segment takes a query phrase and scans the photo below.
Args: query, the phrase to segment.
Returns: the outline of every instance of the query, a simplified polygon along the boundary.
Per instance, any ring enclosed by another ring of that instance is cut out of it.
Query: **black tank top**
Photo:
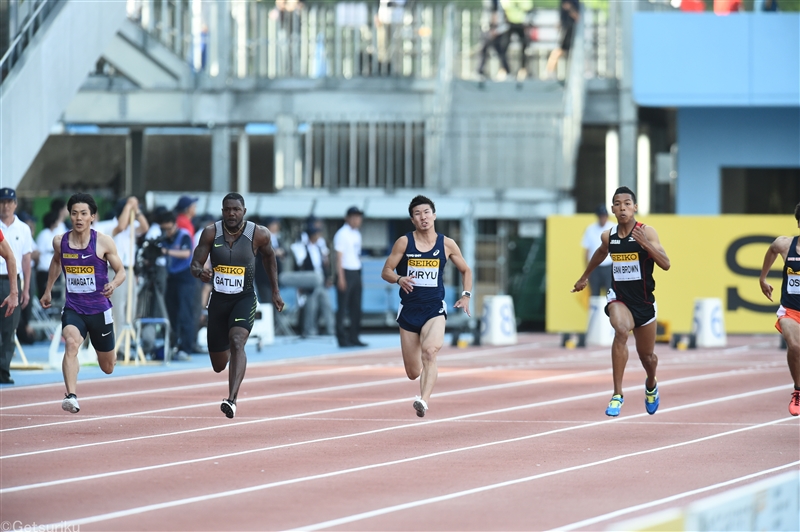
[[[617,299],[623,302],[634,304],[638,303],[653,304],[655,300],[653,293],[655,286],[653,275],[654,261],[649,255],[630,234],[623,238],[618,235],[619,228],[616,224],[610,231],[609,240],[609,253],[612,259],[613,289]],[[644,224],[636,222],[636,226],[644,228]]]
[[[797,252],[798,237],[793,237],[782,272],[781,304],[784,308],[796,310],[800,311],[800,256]]]
[[[256,225],[252,222],[248,221],[239,237],[229,246],[224,237],[223,221],[216,221],[215,226],[215,237],[210,254],[211,264],[214,271],[212,289],[215,294],[238,295],[252,293],[254,289],[255,260],[256,254],[253,247],[253,240]]]
[[[438,234],[433,248],[426,252],[420,252],[417,248],[413,233],[409,231],[406,235],[408,241],[405,252],[396,269],[398,275],[412,277],[415,283],[414,290],[408,294],[403,289],[399,290],[402,305],[440,303],[445,299],[445,289],[443,279],[444,268],[447,262],[443,234]]]

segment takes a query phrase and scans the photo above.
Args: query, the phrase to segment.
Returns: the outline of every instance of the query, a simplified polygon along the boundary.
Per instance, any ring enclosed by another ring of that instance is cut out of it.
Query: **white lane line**
[[[672,449],[703,442],[736,434],[747,431],[754,430],[793,420],[792,418],[782,418],[780,419],[750,427],[729,431],[682,442],[630,453],[623,454],[592,462],[569,467],[553,471],[474,488],[448,494],[410,502],[365,512],[327,521],[291,529],[290,532],[299,531],[311,531],[334,527],[417,507],[450,500],[541,479],[610,463],[629,458]],[[790,467],[796,463],[786,464],[781,468]],[[214,499],[219,494],[213,494]]]
[[[800,465],[800,461],[796,461],[791,463],[786,464],[715,484],[692,490],[687,491],[660,499],[622,509],[592,518],[587,519],[554,529],[552,531],[568,531],[588,526],[619,517],[641,510],[651,508],[710,491],[726,487],[780,471]]]
[[[375,434],[407,428],[414,428],[449,422],[461,422],[472,418],[553,405],[607,395],[607,392],[597,392],[592,394],[562,398],[516,406],[428,421],[422,423],[418,422],[360,432],[291,443],[218,455],[175,462],[169,462],[142,467],[57,480],[0,489],[0,494],[76,482],[86,480],[91,480],[176,466],[240,456],[255,453],[304,445]],[[644,413],[617,419],[612,420],[619,423],[635,418],[643,417]],[[580,426],[594,426],[611,421],[604,420],[600,422],[580,422]],[[718,400],[714,399],[709,401],[694,403],[696,405],[712,404]],[[762,393],[768,393],[784,387],[769,388]],[[673,407],[662,411],[671,411],[683,407]],[[747,397],[755,392],[745,392]],[[624,391],[632,391],[629,387]],[[85,444],[80,447],[94,445]]]
[[[613,423],[614,419],[585,425],[573,426],[541,433],[431,453],[424,455],[377,463],[324,473],[198,496],[170,501],[87,517],[63,522],[68,526],[76,526],[140,514],[163,509],[266,490],[267,489],[376,469],[467,451],[523,441],[555,434]],[[500,488],[579,470],[616,461],[627,458],[680,447],[770,426],[789,421],[796,421],[796,418],[783,418],[773,421],[677,443],[615,456],[589,463],[572,466],[558,470],[480,487],[367,512],[303,527],[297,530],[314,530],[336,526],[406,509]],[[719,399],[714,399],[665,409],[665,412],[679,411],[717,403]],[[786,389],[782,386],[762,390],[758,390],[735,395],[729,398],[742,398]],[[646,412],[629,417],[644,417]]]
[[[302,377],[323,375],[390,367],[401,367],[400,361],[356,366],[351,366],[276,375],[248,378],[246,382],[251,383],[290,379]],[[216,380],[186,385],[162,388],[153,388],[121,393],[98,395],[89,395],[81,397],[82,402],[135,395],[150,394],[160,394],[208,386],[214,386],[227,387],[227,381]],[[0,411],[23,408],[58,404],[55,400],[13,405],[0,407]],[[493,355],[505,353],[509,348],[486,349],[479,354]],[[439,376],[447,374],[446,368]],[[186,370],[185,372],[195,372],[198,370]],[[447,355],[438,357],[440,360],[448,356]],[[103,379],[94,379],[91,381],[99,381]],[[519,349],[519,345],[511,347]],[[255,365],[248,365],[249,369]],[[207,373],[207,368],[202,371]]]
[[[410,400],[410,397],[390,400],[309,412],[269,418],[262,418],[229,424],[196,428],[179,431],[82,444],[64,447],[38,450],[15,454],[0,456],[0,460],[99,446],[187,434],[220,429],[234,428],[243,425],[309,417],[326,414],[396,404]],[[677,384],[735,376],[754,372],[744,370],[735,370],[723,372],[675,379],[661,383],[661,387]],[[488,413],[511,412],[536,406],[607,396],[607,390],[594,393],[539,403],[522,405],[500,409]],[[597,370],[583,373],[560,375],[525,381],[525,384],[535,384],[601,374],[608,374],[612,370]],[[483,392],[517,386],[517,383],[495,385],[445,392],[435,394],[436,397],[448,396]],[[643,389],[643,385],[623,388],[628,391]],[[424,422],[431,423],[436,421]]]
[[[174,432],[147,435],[128,438],[83,444],[0,456],[0,460],[22,457],[103,445],[194,433],[211,430],[235,428],[246,425],[306,417],[331,413],[356,410],[399,403],[413,400],[409,397],[335,408],[268,418],[262,418],[234,423],[195,428]],[[571,374],[551,376],[518,383],[512,383],[493,385],[441,393],[436,396],[453,395],[482,392],[492,390],[515,387],[523,384],[528,385],[610,373],[610,369]],[[593,395],[608,395],[605,391]],[[509,411],[514,410],[521,407],[512,407]]]

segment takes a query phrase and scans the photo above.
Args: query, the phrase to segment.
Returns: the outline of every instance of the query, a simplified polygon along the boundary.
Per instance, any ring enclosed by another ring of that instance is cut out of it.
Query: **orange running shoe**
[[[789,404],[789,411],[791,415],[796,416],[800,415],[800,391],[794,390],[792,394],[792,398]]]

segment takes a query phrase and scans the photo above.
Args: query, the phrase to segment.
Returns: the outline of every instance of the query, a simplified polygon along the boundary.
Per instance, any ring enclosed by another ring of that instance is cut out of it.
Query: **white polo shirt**
[[[56,234],[54,231],[48,228],[44,228],[39,233],[36,240],[36,244],[39,249],[40,253],[39,261],[37,265],[37,271],[48,272],[50,267],[50,264],[54,255],[53,240]]]
[[[346,270],[360,270],[362,266],[360,257],[361,253],[362,239],[360,231],[351,227],[349,224],[345,223],[336,233],[333,240],[334,248],[338,252],[342,254],[342,268]]]
[[[25,254],[31,254],[33,241],[30,227],[22,221],[15,215],[14,220],[11,224],[7,226],[0,220],[0,229],[3,233],[5,239],[9,244],[16,260],[18,273],[20,278],[24,278],[22,267],[22,259]],[[8,275],[8,271],[6,261],[0,256],[0,275]]]
[[[134,257],[130,256],[130,246],[131,242],[130,233],[130,226],[116,235],[112,237],[117,248],[117,252],[121,260],[123,266],[127,268],[135,258],[138,247],[134,241]],[[118,220],[115,216],[112,220],[97,221],[93,224],[93,228],[98,232],[111,236],[114,230],[118,225]],[[140,225],[138,220],[134,220],[134,232],[137,233]]]
[[[601,236],[603,232],[610,229],[615,225],[609,220],[607,220],[606,224],[601,226],[600,224],[596,222],[587,227],[582,238],[581,246],[587,251],[588,259],[590,260],[595,251],[601,246]],[[611,265],[612,261],[610,253],[599,266],[607,266]]]

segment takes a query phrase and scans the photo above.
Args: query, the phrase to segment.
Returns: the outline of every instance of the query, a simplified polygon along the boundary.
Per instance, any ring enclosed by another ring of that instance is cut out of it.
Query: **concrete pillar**
[[[276,117],[275,160],[275,174],[274,181],[276,191],[285,188],[293,188],[301,186],[300,177],[298,170],[298,157],[299,153],[296,116],[281,114]]]
[[[620,77],[619,104],[620,115],[619,142],[620,155],[619,162],[619,186],[626,186],[636,191],[637,180],[636,171],[636,155],[638,124],[638,111],[632,95],[632,78],[633,14],[635,7],[635,2],[622,2],[620,6],[621,14],[620,18],[621,30],[623,35],[622,44],[622,70]]]
[[[229,127],[225,126],[220,126],[212,128],[211,166],[211,192],[229,192],[231,181],[230,177],[231,157],[231,131]]]
[[[148,188],[143,176],[142,170],[144,166],[144,134],[142,129],[132,129],[129,133],[126,142],[126,165],[125,186],[124,195],[127,196],[134,194],[138,196],[143,196]]]
[[[249,193],[250,175],[250,155],[249,136],[243,128],[238,137],[237,150],[237,167],[238,171],[237,176],[237,192],[244,196]]]
[[[472,269],[473,275],[473,294],[472,301],[476,302],[477,300],[474,295],[477,276],[476,275],[476,253],[477,231],[477,223],[471,213],[460,219],[460,224],[461,236],[458,244],[467,265]],[[471,312],[478,313],[478,309],[473,307]],[[457,282],[457,286],[460,287],[460,277]]]

